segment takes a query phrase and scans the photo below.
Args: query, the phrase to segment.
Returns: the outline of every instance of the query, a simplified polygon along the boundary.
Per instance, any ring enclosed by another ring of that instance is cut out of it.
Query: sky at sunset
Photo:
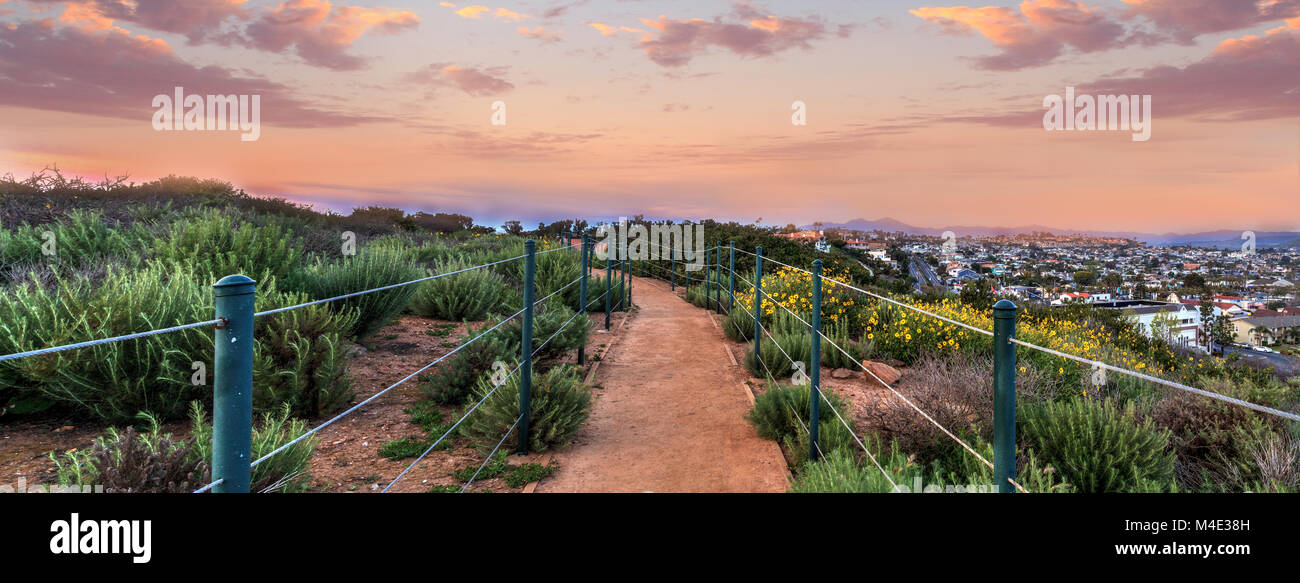
[[[171,174],[221,178],[258,195],[279,196],[333,210],[376,204],[415,210],[464,212],[484,223],[629,216],[732,219],[777,224],[889,217],[919,226],[1040,224],[1069,229],[1193,232],[1217,229],[1300,230],[1300,0],[1035,0],[958,4],[917,0],[804,1],[796,2],[538,0],[500,2],[261,0],[0,0],[0,171],[22,177],[55,163],[66,173],[95,177],[128,174],[137,182]],[[1050,132],[1043,129],[1044,99],[1071,86],[1080,94],[1153,96],[1151,139],[1135,142],[1130,131]],[[153,98],[181,86],[187,94],[260,95],[262,125],[258,141],[242,141],[237,131],[155,131]],[[805,103],[807,125],[790,123],[795,100]],[[506,124],[492,124],[496,101],[505,103]]]

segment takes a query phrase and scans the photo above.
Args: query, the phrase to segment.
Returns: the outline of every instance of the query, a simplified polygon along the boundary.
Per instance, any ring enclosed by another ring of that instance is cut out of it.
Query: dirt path
[[[743,417],[752,405],[743,384],[746,374],[728,358],[725,337],[707,312],[684,302],[657,280],[636,278],[632,293],[638,310],[618,334],[618,340],[600,362],[592,381],[599,386],[591,416],[573,444],[553,457],[560,469],[538,485],[537,492],[783,492],[787,485],[786,463],[776,442],[761,439]]]

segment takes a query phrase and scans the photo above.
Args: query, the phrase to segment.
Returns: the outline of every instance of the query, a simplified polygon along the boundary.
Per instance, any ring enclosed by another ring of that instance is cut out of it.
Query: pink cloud
[[[562,40],[560,32],[548,30],[541,26],[532,29],[522,26],[517,28],[517,33],[526,38],[537,40],[544,44],[556,43]]]
[[[1185,67],[1161,66],[1150,68],[1132,76],[1100,79],[1076,86],[1076,95],[1152,95],[1154,122],[1159,124],[1161,119],[1183,118],[1210,122],[1300,119],[1300,18],[1260,36],[1253,35],[1224,41],[1203,59]],[[941,117],[942,121],[970,122],[1009,127],[1040,128],[1044,112],[1042,108],[997,114]],[[1031,96],[1024,99],[1037,103],[1042,96]],[[1052,88],[1058,94],[1063,88]]]
[[[1129,5],[1128,14],[1146,18],[1174,37],[1179,42],[1190,43],[1197,35],[1238,30],[1249,27],[1290,18],[1300,17],[1300,0],[1123,0]]]
[[[148,124],[152,114],[152,97],[161,94],[172,94],[174,87],[181,86],[187,94],[261,95],[262,121],[267,125],[291,127],[340,127],[381,120],[375,118],[322,111],[295,97],[295,89],[263,79],[237,76],[230,70],[217,66],[196,67],[180,59],[164,41],[110,30],[95,32],[73,27],[57,27],[52,19],[0,26],[0,104],[14,106],[136,120]]]
[[[434,63],[426,66],[417,71],[407,75],[406,80],[436,87],[453,87],[475,97],[488,96],[503,93],[514,89],[514,85],[501,78],[507,69],[502,67],[483,69],[462,67],[447,63]]]
[[[260,50],[282,52],[291,48],[308,64],[336,70],[355,70],[364,66],[365,59],[348,53],[354,41],[371,30],[381,34],[397,34],[418,28],[419,18],[412,12],[350,6],[333,7],[327,0],[289,0],[260,15],[245,30],[249,45]]]
[[[95,29],[108,29],[117,21],[135,24],[148,29],[185,35],[194,44],[219,36],[224,25],[232,19],[243,19],[246,15],[244,9],[247,0],[27,0],[35,4],[61,4],[67,6],[60,20]]]
[[[810,49],[812,41],[823,38],[827,33],[827,26],[819,21],[793,17],[778,17],[763,13],[747,2],[741,2],[736,5],[733,15],[745,23],[725,22],[720,18],[709,21],[701,19],[672,19],[662,16],[656,20],[641,19],[642,24],[656,31],[645,35],[640,44],[652,61],[664,67],[676,67],[688,64],[692,59],[705,53],[714,46],[744,57],[764,57],[795,48]],[[606,30],[596,27],[606,34]]]

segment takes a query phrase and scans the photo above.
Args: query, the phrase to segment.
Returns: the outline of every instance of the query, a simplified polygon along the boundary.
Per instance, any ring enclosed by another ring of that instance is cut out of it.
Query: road
[[[1232,346],[1227,346],[1224,351],[1241,355],[1242,360],[1261,366],[1275,369],[1281,376],[1295,376],[1300,375],[1300,359],[1295,358],[1275,353],[1264,353]]]
[[[909,275],[916,280],[915,288],[920,291],[923,286],[930,285],[940,287],[944,286],[943,280],[934,272],[932,267],[926,262],[916,257],[912,257],[909,263]]]

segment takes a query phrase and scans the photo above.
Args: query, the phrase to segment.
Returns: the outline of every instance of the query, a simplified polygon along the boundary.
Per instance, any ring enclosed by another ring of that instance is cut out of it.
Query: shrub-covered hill
[[[524,238],[500,235],[462,215],[415,213],[379,207],[358,208],[348,216],[321,213],[283,200],[252,197],[224,182],[172,177],[137,185],[115,181],[93,184],[48,171],[26,180],[0,179],[0,354],[9,354],[211,319],[214,309],[211,284],[225,275],[241,273],[258,280],[257,310],[266,310],[417,279],[435,273],[522,255]],[[339,409],[353,399],[345,354],[348,348],[405,311],[436,319],[479,321],[519,309],[522,271],[510,262],[492,268],[258,318],[255,323],[254,401],[258,410],[277,411],[286,405],[295,416],[315,416]],[[200,328],[0,363],[0,416],[59,411],[115,422],[130,421],[143,411],[165,422],[186,417],[190,401],[209,402],[211,372],[212,330]],[[549,253],[537,280],[539,298],[559,288],[579,272],[577,253]],[[577,294],[563,293],[548,302],[549,320],[576,310]]]

